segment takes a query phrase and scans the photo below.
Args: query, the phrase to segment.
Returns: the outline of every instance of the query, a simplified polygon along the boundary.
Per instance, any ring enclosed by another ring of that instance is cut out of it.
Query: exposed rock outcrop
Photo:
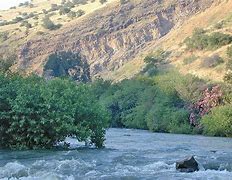
[[[114,4],[97,11],[88,16],[65,27],[53,34],[52,33],[45,36],[38,36],[24,44],[19,50],[19,59],[18,66],[25,69],[31,69],[39,74],[43,74],[43,65],[46,64],[46,57],[55,52],[66,51],[79,52],[84,59],[90,64],[90,72],[91,76],[96,76],[104,72],[113,71],[136,56],[140,52],[144,50],[148,46],[167,34],[176,26],[177,26],[187,18],[196,13],[202,11],[213,3],[213,0],[189,0],[185,1],[179,0],[168,1],[162,0],[141,0],[139,1],[133,1],[124,5]]]

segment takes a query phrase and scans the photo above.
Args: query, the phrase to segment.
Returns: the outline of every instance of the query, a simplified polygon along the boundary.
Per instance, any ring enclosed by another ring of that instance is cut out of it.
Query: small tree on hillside
[[[55,25],[48,16],[44,16],[46,17],[43,19],[43,24],[42,25],[45,29],[54,30],[59,29],[61,26],[61,24]]]

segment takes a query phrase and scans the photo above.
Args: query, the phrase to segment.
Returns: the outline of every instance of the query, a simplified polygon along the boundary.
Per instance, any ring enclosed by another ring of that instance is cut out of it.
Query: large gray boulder
[[[176,164],[176,169],[180,171],[181,172],[185,172],[189,173],[192,172],[197,171],[199,170],[199,166],[198,163],[192,155],[191,157],[189,157],[181,161],[177,161]]]

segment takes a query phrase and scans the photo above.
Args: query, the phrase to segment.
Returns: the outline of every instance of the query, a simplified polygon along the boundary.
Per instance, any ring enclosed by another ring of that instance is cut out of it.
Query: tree
[[[6,76],[0,75],[0,93],[0,148],[21,149],[45,149],[52,148],[67,137],[72,137],[77,139],[80,141],[85,141],[89,140],[99,148],[103,146],[104,140],[105,128],[107,127],[108,119],[107,113],[97,102],[95,97],[92,93],[87,85],[77,84],[74,81],[57,79],[46,82],[43,79],[36,76],[32,76],[25,78],[16,75]]]
[[[59,29],[61,26],[61,24],[57,24],[57,25],[53,23],[49,17],[50,16],[44,16],[46,17],[42,20],[43,22],[42,26],[46,29],[53,30]]]

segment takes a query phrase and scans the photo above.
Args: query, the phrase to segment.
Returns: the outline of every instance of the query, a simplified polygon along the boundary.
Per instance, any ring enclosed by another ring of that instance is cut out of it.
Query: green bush
[[[144,62],[148,64],[156,64],[161,62],[165,60],[166,60],[169,55],[170,54],[162,49],[159,49],[157,50],[144,58]]]
[[[214,108],[210,114],[203,117],[202,120],[202,125],[204,128],[204,133],[208,135],[217,136],[223,136],[232,137],[232,105],[224,105],[226,106],[222,106]]]
[[[42,25],[45,29],[54,30],[59,29],[61,26],[61,24],[57,24],[57,25],[53,23],[49,17],[50,16],[45,16],[45,17],[42,21]]]
[[[202,50],[206,49],[209,50],[213,50],[229,44],[232,42],[232,36],[227,34],[224,34],[219,32],[215,32],[209,35],[202,29],[195,29],[192,36],[185,39],[184,43],[186,44],[187,48],[191,50],[195,49]]]
[[[5,57],[0,57],[0,73],[6,73],[10,71],[10,69],[14,64],[16,60],[16,55],[8,55]]]
[[[67,7],[61,7],[59,11],[59,14],[62,15],[68,14],[71,10],[71,8]]]
[[[94,89],[98,89],[95,93],[98,97],[101,104],[106,107],[111,115],[111,127],[122,127],[131,128],[148,129],[152,131],[159,132],[188,133],[192,133],[189,121],[189,110],[187,109],[188,105],[194,102],[201,97],[202,86],[204,86],[205,82],[190,75],[184,77],[176,72],[170,72],[163,74],[160,72],[153,77],[145,77],[141,75],[133,79],[123,81],[112,85],[108,82],[97,84]]]
[[[224,79],[224,81],[227,83],[232,84],[232,71],[230,70],[225,74]]]
[[[85,11],[84,11],[80,9],[80,11],[79,9],[76,13],[76,17],[79,17],[85,14]]]
[[[59,52],[52,54],[47,58],[47,62],[44,66],[44,73],[43,75],[48,78],[57,77],[68,77],[73,80],[81,82],[87,82],[91,81],[89,66],[87,62],[82,60],[79,54],[77,53],[67,52],[63,51],[65,52]]]
[[[74,82],[67,80],[56,79],[51,81],[45,81],[42,79],[35,76],[24,78],[17,76],[6,76],[0,75],[1,84],[0,85],[0,148],[23,149],[53,148],[58,143],[64,140],[67,136],[76,138],[80,141],[84,141],[89,140],[98,147],[103,147],[105,128],[107,126],[108,116],[106,112],[97,102],[95,97],[91,92],[87,85],[78,85]]]

